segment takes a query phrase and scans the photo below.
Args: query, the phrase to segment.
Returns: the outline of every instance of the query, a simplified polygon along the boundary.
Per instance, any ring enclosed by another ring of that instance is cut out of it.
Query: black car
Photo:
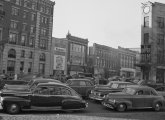
[[[87,97],[85,98],[89,97],[89,95],[91,91],[94,87],[94,85],[92,81],[88,79],[82,78],[79,78],[75,79],[70,79],[65,83],[72,88],[83,97]]]
[[[63,110],[71,110],[71,111],[84,109],[85,108],[88,106],[86,102],[77,94],[78,93],[68,86],[64,84],[60,83],[50,82],[52,83],[41,83],[36,86],[35,89],[28,91],[18,91],[6,90],[2,90],[0,96],[0,104],[4,111],[5,111],[10,114],[16,114],[20,112],[22,110]]]

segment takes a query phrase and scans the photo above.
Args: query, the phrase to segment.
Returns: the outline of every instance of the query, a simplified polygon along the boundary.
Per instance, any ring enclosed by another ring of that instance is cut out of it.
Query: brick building
[[[119,75],[119,68],[120,70],[119,61],[118,50],[114,48],[109,47],[107,46],[94,43],[93,46],[89,47],[89,58],[92,59],[93,63],[92,61],[94,68],[94,73],[95,75],[99,75],[101,77],[105,77],[107,78],[112,76]]]
[[[50,75],[52,71],[51,72],[50,66],[52,66],[50,61],[51,55],[50,56],[52,37],[53,16],[53,12],[55,3],[49,0],[1,0],[0,3],[0,47],[1,45],[0,66],[1,66],[0,71],[2,73],[12,74],[15,73],[20,74],[18,73],[24,72],[25,74],[30,73],[35,73],[45,75]]]
[[[68,41],[68,50],[67,65],[67,74],[73,75],[74,74],[85,72],[86,72],[87,63],[87,59],[88,43],[88,39],[85,39],[73,36],[69,33],[68,33],[66,37],[66,38]]]

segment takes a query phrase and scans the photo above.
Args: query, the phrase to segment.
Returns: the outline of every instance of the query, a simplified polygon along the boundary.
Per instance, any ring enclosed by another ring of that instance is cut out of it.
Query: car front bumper
[[[115,103],[111,102],[107,102],[103,101],[102,104],[104,106],[108,108],[115,109],[116,107]]]
[[[101,101],[104,100],[104,97],[99,96],[91,94],[89,96],[90,99],[95,100]]]

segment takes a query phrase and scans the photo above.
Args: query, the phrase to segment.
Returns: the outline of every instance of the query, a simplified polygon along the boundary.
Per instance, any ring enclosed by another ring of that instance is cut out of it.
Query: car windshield
[[[135,89],[130,88],[126,88],[122,91],[128,94],[134,95],[136,91]]]
[[[115,83],[114,82],[111,86],[111,88],[118,88],[119,84]]]

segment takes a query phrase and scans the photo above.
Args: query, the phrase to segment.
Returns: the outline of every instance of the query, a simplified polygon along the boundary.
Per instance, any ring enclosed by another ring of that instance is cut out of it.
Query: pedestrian
[[[18,78],[17,74],[14,75],[14,80],[17,80]]]

